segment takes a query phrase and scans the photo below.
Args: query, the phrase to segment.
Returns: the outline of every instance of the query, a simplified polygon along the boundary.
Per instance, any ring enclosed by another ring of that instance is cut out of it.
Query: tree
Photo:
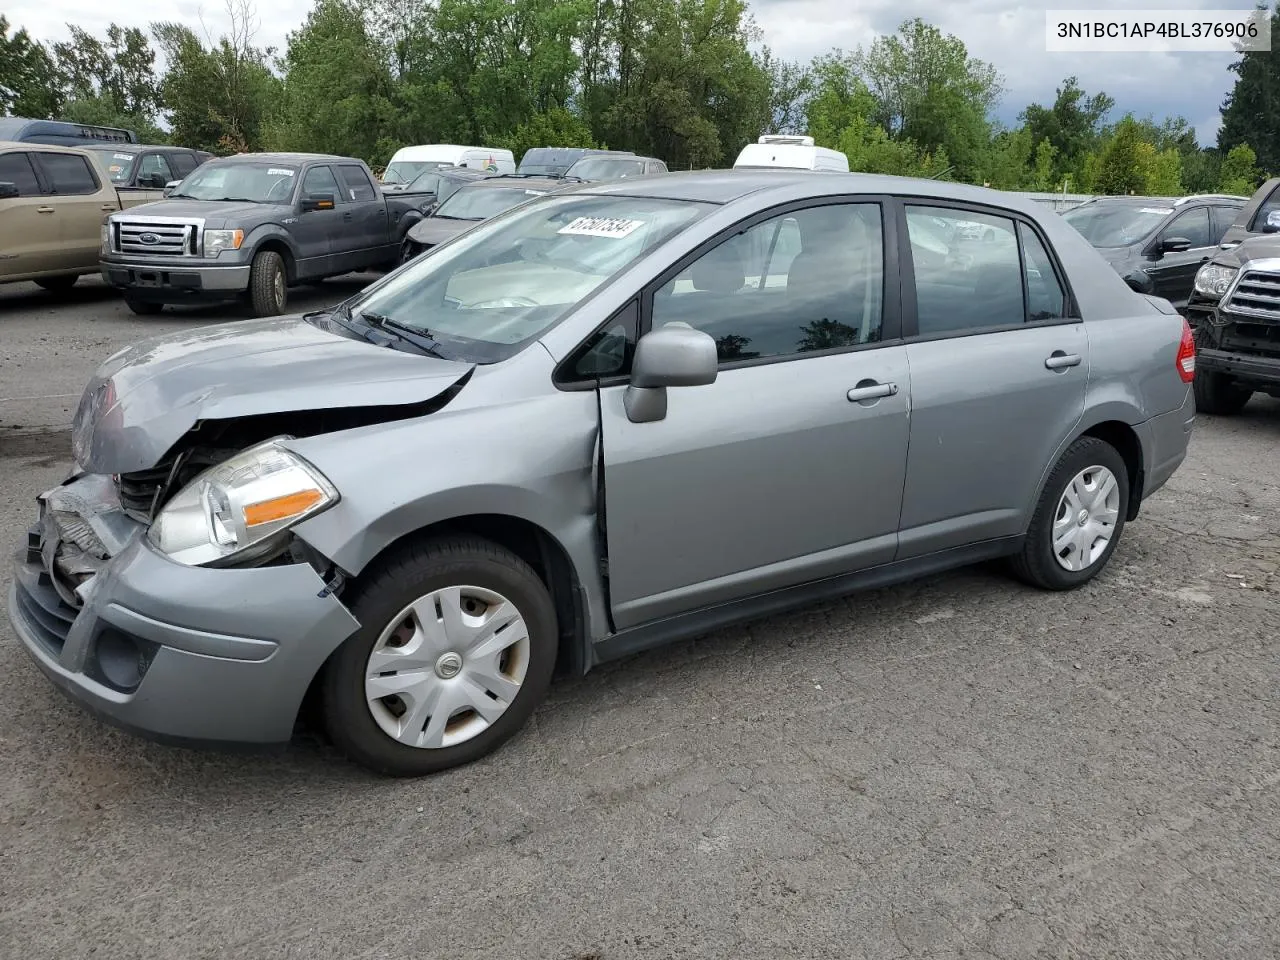
[[[1131,117],[1127,117],[1117,125],[1115,132],[1100,154],[1094,190],[1111,196],[1145,193],[1147,177],[1143,162],[1142,140],[1137,125]]]
[[[564,108],[556,107],[544,113],[534,114],[529,120],[519,125],[512,134],[497,141],[498,145],[511,149],[518,161],[531,147],[566,147],[595,148],[599,145],[593,140],[590,128],[581,118]]]
[[[10,23],[4,15],[0,13],[0,115],[24,116],[35,119],[47,119],[56,116],[61,109],[63,101],[52,59],[43,45],[31,38],[24,28],[9,36]]]
[[[813,78],[810,68],[795,61],[782,61],[775,58],[766,45],[756,59],[757,65],[769,82],[769,105],[767,129],[761,133],[779,133],[800,134],[804,133],[806,105],[813,89]]]
[[[1034,155],[1031,179],[1031,190],[1045,192],[1054,190],[1055,184],[1054,162],[1058,151],[1047,137],[1038,144]]]
[[[1256,190],[1263,178],[1263,173],[1257,168],[1257,156],[1249,144],[1241,143],[1232,148],[1226,155],[1221,164],[1219,191],[1225,193],[1249,196]]]
[[[105,39],[98,39],[74,24],[68,24],[71,41],[55,43],[53,47],[55,62],[69,101],[101,101],[103,109],[121,117],[150,122],[158,111],[160,98],[155,69],[155,54],[145,33],[134,27],[123,28],[113,23],[108,26]]]
[[[1177,196],[1183,194],[1182,175],[1182,159],[1178,150],[1171,147],[1160,151],[1148,141],[1143,141],[1138,144],[1139,165],[1144,175],[1143,194],[1150,196]]]
[[[1102,92],[1088,96],[1079,85],[1077,78],[1073,76],[1067,78],[1057,90],[1054,102],[1050,108],[1032,102],[1020,115],[1020,119],[1030,133],[1032,142],[1038,144],[1047,139],[1055,151],[1054,180],[1060,180],[1069,173],[1077,174],[1084,157],[1097,149],[1102,138],[1102,124],[1114,105],[1114,99]]]
[[[1265,170],[1280,170],[1280,102],[1280,50],[1274,49],[1270,51],[1246,52],[1228,68],[1236,75],[1234,86],[1225,99],[1221,111],[1222,120],[1218,135],[1218,149],[1225,155],[1239,145],[1250,144],[1256,153],[1257,160]],[[1273,38],[1280,36],[1280,5],[1271,13],[1271,32]]]

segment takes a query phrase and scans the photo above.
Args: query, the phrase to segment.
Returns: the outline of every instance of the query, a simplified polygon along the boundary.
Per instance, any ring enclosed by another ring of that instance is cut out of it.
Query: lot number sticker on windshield
[[[1169,214],[1174,211],[1170,208],[1160,208],[1146,207],[1144,208],[1140,208],[1140,212],[1145,213],[1165,215]]]
[[[133,156],[126,154],[116,153],[112,155],[114,159],[129,161],[133,160]]]
[[[294,171],[286,168],[268,168],[268,176],[276,176],[280,175],[292,177],[294,176]]]
[[[626,237],[644,224],[644,221],[628,219],[589,217],[579,217],[559,230],[557,234],[620,238]]]

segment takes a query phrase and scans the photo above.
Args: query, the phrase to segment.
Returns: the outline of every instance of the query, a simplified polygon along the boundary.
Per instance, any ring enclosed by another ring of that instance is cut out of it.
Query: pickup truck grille
[[[177,221],[121,218],[111,220],[111,247],[113,252],[160,256],[198,256],[201,252],[203,225],[195,221]]]
[[[1228,299],[1221,306],[1221,312],[1273,320],[1280,322],[1280,274],[1247,271],[1242,277]]]

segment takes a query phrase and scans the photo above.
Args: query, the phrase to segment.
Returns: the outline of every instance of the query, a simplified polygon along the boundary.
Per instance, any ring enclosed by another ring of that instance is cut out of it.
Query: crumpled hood
[[[126,473],[154,466],[183,435],[199,421],[231,419],[260,414],[357,407],[400,405],[427,402],[455,384],[473,368],[468,364],[396,350],[332,333],[296,316],[219,324],[145,340],[112,356],[95,372],[83,395],[73,425],[73,451],[79,466],[91,473]]]
[[[237,201],[202,201],[177,198],[168,198],[134,206],[117,217],[127,220],[132,216],[144,216],[162,218],[202,218],[207,228],[218,229],[227,225],[244,227],[249,220],[255,225],[280,219],[291,215],[292,208],[288,206]]]
[[[434,246],[445,242],[476,226],[483,221],[460,220],[432,217],[427,217],[415,224],[408,232],[408,237],[414,242],[425,245]]]

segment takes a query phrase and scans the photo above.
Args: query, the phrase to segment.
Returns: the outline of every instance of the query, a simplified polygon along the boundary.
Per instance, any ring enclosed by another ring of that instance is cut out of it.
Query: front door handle
[[[52,214],[55,212],[55,208],[51,206],[42,206],[37,208],[37,212],[41,214]]]
[[[877,399],[896,395],[898,391],[897,385],[893,383],[864,382],[847,392],[847,399],[851,402],[858,402]]]
[[[1082,356],[1073,354],[1066,354],[1061,351],[1055,351],[1052,355],[1045,360],[1045,367],[1051,370],[1055,370],[1078,366],[1082,361]]]
[[[343,216],[344,221],[349,222],[352,220],[352,214],[349,212],[345,212]]]
[[[101,207],[102,211],[107,212],[116,212],[118,208],[116,206],[109,204],[103,204]]]

